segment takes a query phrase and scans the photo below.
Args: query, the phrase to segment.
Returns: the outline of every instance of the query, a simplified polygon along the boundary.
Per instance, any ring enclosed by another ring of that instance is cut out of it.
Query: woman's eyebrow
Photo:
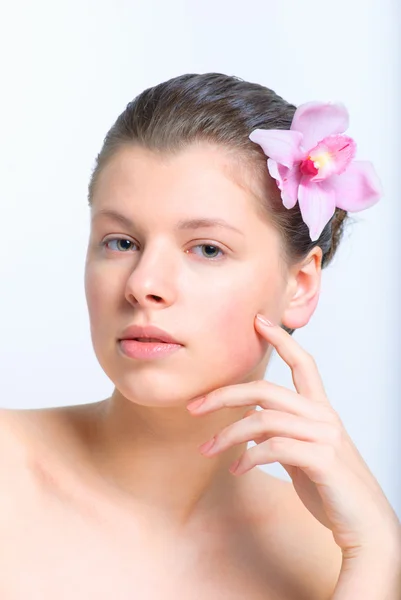
[[[190,219],[182,219],[177,222],[175,226],[175,230],[182,230],[217,227],[222,227],[230,229],[242,235],[244,235],[242,231],[221,218],[192,218]],[[132,220],[120,213],[112,209],[101,209],[93,215],[92,221],[101,216],[108,217],[123,224],[125,227],[134,228],[135,224]]]

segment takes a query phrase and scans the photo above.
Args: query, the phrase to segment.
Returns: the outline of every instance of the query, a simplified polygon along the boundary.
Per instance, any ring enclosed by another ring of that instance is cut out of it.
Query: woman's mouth
[[[142,360],[149,360],[166,357],[184,347],[182,345],[173,343],[163,342],[155,338],[138,338],[136,339],[123,339],[119,341],[119,345],[124,355],[130,358]]]

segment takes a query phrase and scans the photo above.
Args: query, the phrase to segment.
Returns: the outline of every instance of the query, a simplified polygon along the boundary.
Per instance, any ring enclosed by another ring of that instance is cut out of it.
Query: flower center
[[[307,159],[302,161],[300,164],[300,170],[303,175],[310,175],[315,176],[318,172],[318,168],[319,166],[317,162],[308,157]]]

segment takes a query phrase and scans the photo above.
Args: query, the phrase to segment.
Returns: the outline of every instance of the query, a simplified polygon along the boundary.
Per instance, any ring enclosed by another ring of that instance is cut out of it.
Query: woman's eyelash
[[[108,247],[111,242],[128,242],[132,245],[136,244],[130,240],[126,238],[112,238],[101,242],[101,246],[109,248]],[[208,247],[216,249],[224,256],[226,255],[226,252],[219,247],[218,245],[209,243],[205,243],[201,244],[196,244],[191,248],[200,247]],[[121,251],[121,253],[127,252],[132,248],[126,248],[125,250]],[[213,260],[217,259],[214,257],[204,257]]]

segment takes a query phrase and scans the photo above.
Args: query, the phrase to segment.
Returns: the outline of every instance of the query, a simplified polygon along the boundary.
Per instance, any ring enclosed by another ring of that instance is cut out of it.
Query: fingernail
[[[191,410],[196,409],[201,406],[204,402],[205,401],[205,397],[198,399],[191,402],[187,405],[187,409]]]
[[[257,314],[257,319],[262,323],[265,325],[271,327],[275,325],[263,316],[259,314]]]
[[[212,448],[214,446],[215,442],[215,438],[212,439],[205,443],[200,446],[199,449],[202,452],[206,452]]]

